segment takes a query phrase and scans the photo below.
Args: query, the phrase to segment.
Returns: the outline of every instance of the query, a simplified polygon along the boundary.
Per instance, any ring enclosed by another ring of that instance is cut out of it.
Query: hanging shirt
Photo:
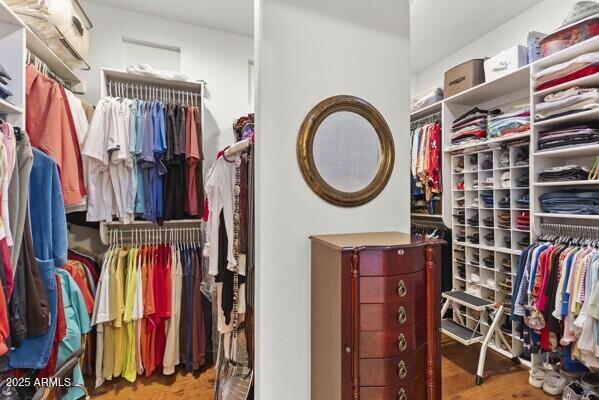
[[[85,172],[87,184],[88,198],[87,221],[111,221],[113,209],[113,188],[109,171],[110,158],[107,145],[108,141],[108,132],[116,126],[116,117],[111,106],[111,100],[107,97],[98,102],[87,134],[82,149],[82,155],[85,160],[86,171]]]
[[[80,150],[76,132],[73,125],[69,119],[70,111],[63,90],[59,84],[44,76],[31,65],[26,65],[26,100],[27,104],[26,121],[26,130],[29,135],[32,145],[47,154],[57,163],[60,176],[60,180],[64,202],[67,205],[79,204],[86,193],[84,183]]]
[[[192,107],[187,107],[186,147],[186,153],[185,151],[187,169],[186,180],[187,194],[185,202],[186,210],[187,213],[192,216],[197,216],[199,215],[196,180],[196,176],[197,166],[200,160],[200,156],[198,140],[198,135],[195,117],[195,109]]]
[[[91,327],[86,304],[79,288],[75,281],[66,270],[57,269],[57,273],[60,278],[62,295],[62,299],[66,324],[66,335],[59,345],[58,352],[57,365],[61,365],[74,352],[80,349],[81,345],[81,336],[90,332]],[[72,388],[61,398],[71,400],[78,399],[84,396],[84,392],[78,388]],[[72,379],[73,384],[83,385],[84,383],[80,365],[78,364],[74,367]]]
[[[218,273],[218,255],[219,219],[221,211],[223,211],[227,236],[231,238],[234,237],[233,222],[233,207],[236,170],[236,162],[240,162],[239,155],[232,161],[225,160],[224,155],[216,160],[205,190],[208,202],[209,212],[206,234],[206,242],[204,248],[204,256],[209,258],[209,273],[215,277]],[[233,270],[237,265],[233,251],[233,240],[229,240],[228,244],[227,253],[228,269]],[[245,275],[245,268],[241,264],[238,271],[241,275]]]

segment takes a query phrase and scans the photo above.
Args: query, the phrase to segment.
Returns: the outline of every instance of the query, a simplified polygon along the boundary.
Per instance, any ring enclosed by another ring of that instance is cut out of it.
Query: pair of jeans
[[[547,170],[539,172],[539,179],[541,182],[558,181],[566,181],[587,180],[589,176],[589,172],[586,168],[579,166],[572,165],[570,166],[551,168]]]
[[[564,190],[545,193],[539,197],[541,208],[544,212],[560,214],[599,215],[599,190],[590,191],[580,190]]]

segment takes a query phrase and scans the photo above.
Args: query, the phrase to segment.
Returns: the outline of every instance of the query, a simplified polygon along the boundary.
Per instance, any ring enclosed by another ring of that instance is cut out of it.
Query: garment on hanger
[[[29,135],[32,146],[47,154],[57,163],[64,202],[67,206],[78,205],[83,201],[86,194],[86,190],[84,182],[82,160],[76,128],[64,88],[55,81],[43,75],[33,65],[26,65],[26,91],[27,95],[26,130]]]
[[[99,280],[92,319],[97,331],[96,356],[96,388],[104,382],[120,376],[133,383],[139,375],[149,376],[158,370],[167,375],[174,373],[176,365],[181,365],[189,372],[197,370],[207,364],[207,354],[213,351],[207,347],[206,337],[212,334],[205,328],[205,310],[202,305],[203,294],[199,287],[202,280],[202,250],[198,243],[192,242],[167,244],[160,240],[152,244],[113,245],[105,255]]]
[[[599,297],[599,291],[596,284],[599,278],[599,251],[595,240],[576,239],[565,237],[554,237],[532,244],[524,249],[520,258],[512,296],[513,320],[521,322],[525,346],[530,354],[541,351],[561,352],[564,363],[564,369],[571,371],[584,369],[583,365],[593,369],[599,367],[599,355],[596,350],[599,315],[595,302]]]
[[[412,184],[412,212],[433,212],[434,207],[431,203],[431,200],[438,199],[442,191],[441,180],[441,129],[439,123],[431,123],[415,129],[411,132],[411,162]]]
[[[82,148],[82,154],[86,164],[85,174],[88,190],[87,221],[111,221],[114,217],[127,223],[135,219],[145,219],[159,224],[166,220],[200,217],[203,205],[202,182],[202,169],[200,111],[196,106],[126,98],[106,97],[99,101]]]

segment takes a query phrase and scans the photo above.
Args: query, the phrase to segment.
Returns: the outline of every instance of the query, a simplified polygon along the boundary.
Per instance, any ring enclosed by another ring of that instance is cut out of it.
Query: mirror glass
[[[331,114],[323,120],[318,128],[314,137],[313,148],[314,163],[318,172],[326,183],[342,192],[352,193],[365,189],[373,181],[379,170],[381,155],[381,147],[380,140],[375,129],[368,120],[356,113],[347,111],[340,111]]]

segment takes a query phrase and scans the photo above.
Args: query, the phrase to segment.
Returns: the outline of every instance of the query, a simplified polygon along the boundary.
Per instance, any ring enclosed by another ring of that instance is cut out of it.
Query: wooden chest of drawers
[[[311,283],[311,400],[441,400],[440,373],[441,369],[439,324],[440,320],[440,241],[423,239],[406,234],[391,232],[337,235],[312,236]]]

